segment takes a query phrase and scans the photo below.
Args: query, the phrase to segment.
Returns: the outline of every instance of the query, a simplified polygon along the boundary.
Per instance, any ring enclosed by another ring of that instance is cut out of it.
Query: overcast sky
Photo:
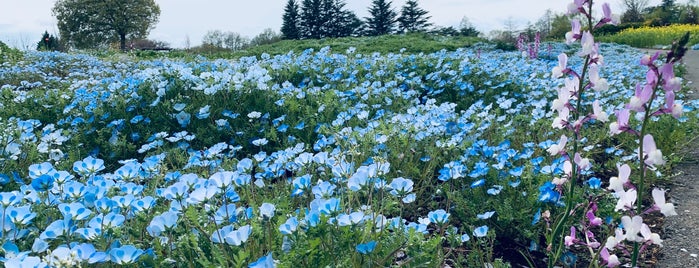
[[[183,47],[188,37],[192,46],[200,44],[203,35],[210,30],[234,31],[248,37],[253,37],[265,29],[270,28],[278,32],[281,27],[283,10],[286,0],[156,0],[161,9],[160,21],[151,32],[149,38],[169,43],[172,47]],[[524,28],[528,22],[534,23],[549,9],[555,12],[564,12],[569,1],[565,0],[421,0],[418,5],[429,12],[433,24],[441,26],[458,26],[463,17],[467,17],[478,30],[486,33],[494,29],[503,29],[506,21],[514,21],[519,28]],[[33,47],[46,29],[53,34],[57,34],[56,21],[51,12],[56,0],[0,0],[0,40],[14,47]],[[347,8],[354,11],[362,18],[368,15],[367,9],[372,0],[346,0]],[[614,13],[620,13],[621,0],[609,0]],[[398,12],[406,0],[393,0],[393,8]],[[650,0],[655,4],[661,0]]]

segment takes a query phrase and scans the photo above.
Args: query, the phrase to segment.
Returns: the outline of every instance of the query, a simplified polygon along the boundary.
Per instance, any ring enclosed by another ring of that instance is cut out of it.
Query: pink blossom
[[[661,165],[665,164],[663,157],[662,152],[657,148],[653,138],[650,134],[646,134],[643,138],[643,155],[644,163],[648,165],[653,168],[657,165]]]
[[[602,259],[606,264],[608,268],[616,267],[620,265],[621,264],[618,258],[615,254],[611,255],[607,249],[608,248],[603,248],[601,252],[600,251],[600,256]]]
[[[593,105],[593,118],[602,122],[605,122],[609,121],[607,113],[603,111],[599,103],[599,100],[595,100],[592,105]]]
[[[570,31],[565,34],[566,42],[567,44],[571,44],[575,41],[581,38],[581,29],[582,27],[580,21],[573,19],[572,21],[571,19],[571,24],[572,30]]]
[[[558,66],[554,67],[552,71],[552,77],[557,78],[561,77],[566,69],[567,67],[567,62],[568,58],[566,54],[565,53],[561,53],[558,57]]]
[[[574,226],[571,226],[570,233],[570,235],[564,237],[564,242],[567,247],[569,247],[576,243],[577,242],[576,235],[576,230]]]
[[[625,239],[625,237],[622,230],[618,228],[616,229],[615,230],[615,236],[609,236],[605,244],[605,248],[609,249],[609,250],[613,249],[620,243]]]
[[[658,233],[652,233],[648,226],[646,224],[642,224],[640,231],[641,234],[644,242],[647,241],[651,241],[652,244],[654,244],[662,246],[662,241]]]
[[[615,25],[619,24],[620,20],[619,16],[615,14],[612,14],[611,9],[608,3],[605,3],[602,5],[604,16],[600,24],[610,23],[614,25]]]
[[[612,122],[610,125],[610,134],[612,135],[619,134],[626,130],[629,126],[628,123],[630,114],[630,110],[626,109],[621,110],[616,112],[617,120],[616,122]]]
[[[666,203],[665,196],[665,191],[661,189],[656,188],[652,190],[652,195],[655,203],[654,206],[655,208],[659,209],[662,214],[666,216],[674,216],[678,214],[675,212],[674,205],[671,203]]]
[[[640,232],[644,224],[641,216],[636,215],[632,219],[628,216],[623,216],[621,219],[624,231],[625,231],[625,237],[627,241],[634,242],[643,242],[643,237],[639,236],[639,232]]]
[[[600,226],[602,223],[602,219],[596,216],[592,210],[588,210],[588,211],[586,214],[586,216],[592,226]]]
[[[634,111],[641,112],[645,110],[644,105],[649,101],[652,96],[654,88],[649,84],[643,87],[640,86],[640,84],[637,84],[634,97],[633,95],[627,105],[627,108]]]
[[[583,57],[586,56],[593,54],[595,50],[595,45],[594,38],[590,32],[589,31],[585,31],[582,35],[581,42],[582,49],[580,53],[578,55]]]
[[[584,12],[583,4],[588,1],[586,0],[574,0],[574,2],[573,3],[569,3],[567,7],[568,11],[568,15],[569,14],[581,13]]]
[[[563,129],[567,125],[569,114],[570,112],[568,108],[564,106],[558,111],[558,115],[554,120],[552,124],[552,127],[558,129]]]
[[[556,144],[551,145],[547,150],[550,154],[551,155],[557,155],[560,153],[565,151],[565,147],[567,143],[568,138],[564,135],[563,134],[560,138],[558,143]]]
[[[646,66],[651,66],[655,60],[659,57],[660,53],[660,51],[657,51],[653,56],[647,55],[649,54],[644,55],[641,59],[640,64]]]
[[[590,81],[593,85],[593,89],[596,91],[606,91],[609,87],[608,81],[605,79],[600,77],[599,74],[599,66],[596,64],[594,64],[590,66],[589,71],[589,77]]]
[[[630,209],[634,208],[634,205],[637,199],[637,192],[634,188],[630,190],[626,191],[619,191],[615,192],[619,198],[615,207],[615,211],[626,210],[627,208]]]
[[[608,189],[613,191],[616,192],[622,192],[624,189],[624,185],[628,183],[631,171],[631,167],[626,164],[623,165],[618,167],[618,177],[611,177],[610,180]]]
[[[590,158],[582,158],[580,154],[577,152],[576,151],[574,158],[574,160],[580,170],[586,170],[592,167],[590,160],[588,159]]]

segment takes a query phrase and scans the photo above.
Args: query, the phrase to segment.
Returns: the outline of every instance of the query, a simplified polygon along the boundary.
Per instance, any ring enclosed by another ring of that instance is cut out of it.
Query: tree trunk
[[[120,34],[120,48],[122,51],[126,51],[126,41],[125,34]]]

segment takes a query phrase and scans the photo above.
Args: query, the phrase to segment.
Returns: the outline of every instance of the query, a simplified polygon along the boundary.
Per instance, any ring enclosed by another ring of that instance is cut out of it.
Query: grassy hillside
[[[394,35],[388,35],[372,37],[351,37],[324,39],[302,40],[284,40],[276,43],[252,47],[244,50],[237,51],[196,49],[187,51],[179,50],[171,51],[168,56],[175,57],[185,57],[195,55],[202,55],[211,58],[236,58],[250,56],[258,56],[264,53],[272,55],[285,54],[290,51],[299,52],[311,48],[317,51],[324,47],[329,46],[332,51],[343,52],[352,47],[356,48],[356,52],[364,54],[378,52],[383,54],[392,52],[396,53],[404,49],[405,52],[412,53],[430,53],[444,49],[449,50],[454,50],[464,47],[468,47],[478,42],[484,41],[483,39],[471,37],[451,37],[417,33],[418,34]],[[139,57],[145,57],[154,56],[159,57],[163,54],[156,52],[147,51],[137,53]]]

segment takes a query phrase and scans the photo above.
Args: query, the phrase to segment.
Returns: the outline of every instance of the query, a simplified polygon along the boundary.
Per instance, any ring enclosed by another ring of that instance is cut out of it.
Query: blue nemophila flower
[[[47,162],[43,162],[45,163],[37,164],[33,164],[29,166],[29,174],[30,178],[35,179],[36,179],[43,175],[50,175],[56,172],[56,171],[53,166],[49,163]]]
[[[310,173],[302,176],[295,178],[292,182],[294,189],[292,192],[291,197],[300,195],[310,188],[311,182],[311,177]]]
[[[132,245],[127,245],[122,247],[112,248],[109,252],[109,259],[113,262],[119,264],[128,264],[135,263],[140,257],[144,252],[143,250],[136,247]]]
[[[328,199],[320,199],[319,202],[318,211],[323,214],[326,215],[333,215],[333,214],[341,209],[340,204],[340,200],[336,198],[332,198]]]
[[[268,142],[269,141],[265,138],[258,138],[260,139],[256,139],[251,142],[254,145],[260,147],[258,146],[263,146],[267,144]]]
[[[249,268],[275,268],[276,266],[275,262],[272,256],[272,253],[268,253],[270,254],[264,256],[260,258],[256,261],[248,265]]]
[[[11,206],[6,208],[6,216],[13,224],[18,225],[26,225],[30,224],[32,220],[36,217],[36,213],[31,212],[31,205],[24,205],[26,206],[15,207]]]
[[[245,225],[236,230],[231,231],[224,235],[224,242],[230,245],[240,246],[241,245],[247,241],[252,230],[250,226],[251,225]]]
[[[477,218],[479,219],[483,219],[483,220],[491,218],[495,213],[495,211],[489,211],[481,214],[477,214]]]
[[[214,215],[214,221],[219,225],[225,223],[233,223],[237,221],[236,209],[237,209],[235,204],[226,204],[228,205],[223,205],[217,209]]]
[[[39,238],[42,240],[52,239],[56,239],[57,237],[71,233],[76,229],[71,218],[67,218],[63,220],[57,220],[53,222],[46,227],[44,231],[40,234]]]
[[[599,189],[601,186],[601,181],[600,179],[596,177],[591,177],[587,182],[587,183],[591,189]]]
[[[21,200],[23,195],[18,191],[14,191],[10,192],[0,192],[0,205],[5,206],[5,207],[14,205],[18,204]]]
[[[101,170],[105,169],[104,162],[102,159],[98,159],[91,156],[89,156],[81,161],[76,161],[73,165],[73,171],[83,176],[89,176],[94,175]]]
[[[153,237],[158,237],[161,233],[173,228],[176,225],[179,218],[178,213],[170,211],[168,211],[154,217],[146,229],[149,234]]]
[[[78,245],[73,248],[77,254],[77,255],[81,260],[86,261],[90,264],[99,263],[104,262],[108,257],[105,252],[97,252],[93,244],[87,243],[83,243]]]
[[[281,233],[285,235],[290,235],[294,233],[297,229],[299,225],[299,223],[296,217],[290,217],[286,222],[279,227],[280,234]]]
[[[340,226],[348,226],[355,225],[359,224],[363,222],[365,214],[364,213],[359,211],[360,212],[354,212],[349,214],[343,213],[339,215],[336,217],[337,223]]]
[[[468,234],[465,234],[461,235],[460,239],[462,243],[464,243],[470,241],[470,236]]]
[[[312,193],[314,194],[315,198],[327,198],[331,197],[334,193],[334,190],[337,186],[329,182],[325,181],[321,181],[320,183],[312,188]]]
[[[53,187],[54,183],[54,180],[52,176],[45,174],[44,174],[32,180],[31,185],[33,189],[39,192],[41,192],[49,190]]]
[[[500,185],[493,185],[493,187],[487,190],[487,193],[490,195],[498,195],[504,187]]]
[[[438,225],[443,225],[447,223],[450,215],[450,213],[448,213],[444,210],[443,209],[439,209],[434,211],[430,211],[428,214],[428,218],[431,223],[434,223]]]
[[[531,224],[534,225],[535,225],[540,221],[541,217],[541,208],[539,208],[536,213],[535,213]]]
[[[489,229],[490,228],[486,225],[484,225],[479,227],[478,227],[474,229],[473,234],[474,236],[479,238],[484,237],[486,236]]]
[[[98,228],[95,228],[89,227],[87,228],[79,228],[74,231],[74,234],[76,234],[82,238],[89,241],[94,239],[101,235],[102,234],[102,230]]]
[[[389,185],[392,190],[390,192],[391,195],[396,196],[403,197],[407,195],[413,191],[413,185],[414,185],[413,181],[409,179],[405,179],[401,177],[400,177],[393,179],[390,185]]]
[[[438,170],[440,174],[438,178],[441,181],[449,181],[447,180],[462,178],[463,176],[463,172],[467,171],[466,170],[466,167],[461,163],[456,161],[452,161],[444,165],[442,169]]]
[[[183,111],[181,111],[174,116],[178,123],[183,128],[187,127],[189,124],[191,119],[191,115],[190,114]]]
[[[132,211],[136,214],[148,211],[149,210],[156,205],[156,201],[154,197],[150,196],[145,196],[145,197],[138,199],[135,200],[131,203]]]
[[[472,188],[476,188],[484,185],[486,181],[485,179],[481,179],[477,180],[472,183],[471,183],[470,187]]]
[[[88,222],[88,226],[93,228],[97,228],[103,230],[120,227],[125,221],[125,216],[123,215],[112,212],[105,215],[100,213],[94,217]]]
[[[260,214],[263,218],[264,219],[271,219],[274,215],[276,209],[274,204],[268,203],[263,203],[260,207],[259,206]]]
[[[556,185],[550,182],[546,182],[545,184],[539,187],[540,194],[539,195],[538,201],[542,202],[558,204],[560,201],[560,194],[556,189]]]
[[[64,217],[68,218],[72,218],[74,220],[83,220],[87,218],[91,215],[92,211],[88,209],[81,203],[71,203],[67,204],[63,203],[58,205],[59,210],[60,210]]]
[[[366,243],[360,244],[355,247],[357,248],[355,248],[358,253],[366,255],[367,254],[371,253],[375,249],[377,242],[373,240]]]
[[[199,109],[198,113],[196,115],[197,118],[200,119],[205,119],[209,117],[210,113],[210,105],[207,105]]]

